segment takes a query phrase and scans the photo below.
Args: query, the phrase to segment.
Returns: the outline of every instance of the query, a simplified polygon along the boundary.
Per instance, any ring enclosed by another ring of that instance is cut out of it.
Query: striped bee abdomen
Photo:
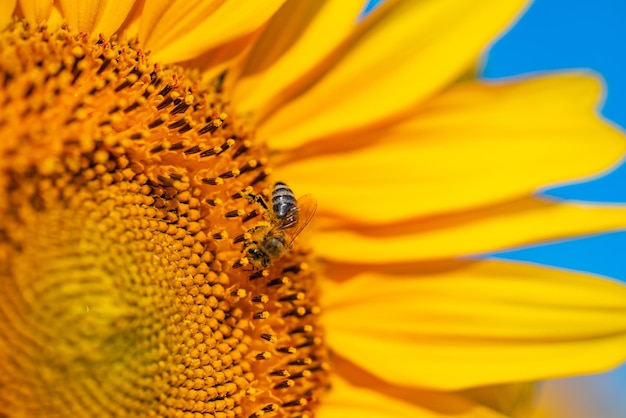
[[[271,200],[272,204],[272,210],[275,217],[281,221],[281,229],[286,229],[291,228],[297,224],[298,220],[298,209],[296,199],[292,190],[284,183],[280,182],[276,182],[273,187]]]

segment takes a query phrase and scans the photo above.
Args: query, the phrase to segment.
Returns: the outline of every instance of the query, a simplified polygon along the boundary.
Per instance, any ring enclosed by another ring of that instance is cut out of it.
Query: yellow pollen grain
[[[153,64],[136,43],[75,34],[64,27],[56,32],[17,21],[0,33],[0,156],[2,160],[0,218],[0,416],[13,418],[47,416],[98,417],[207,417],[312,416],[328,384],[327,354],[321,328],[317,326],[319,308],[315,272],[307,267],[308,253],[297,246],[265,269],[256,272],[242,252],[243,242],[253,239],[250,229],[262,222],[268,224],[258,203],[245,198],[245,193],[264,194],[271,188],[271,169],[266,147],[211,83],[203,86],[194,70]]]

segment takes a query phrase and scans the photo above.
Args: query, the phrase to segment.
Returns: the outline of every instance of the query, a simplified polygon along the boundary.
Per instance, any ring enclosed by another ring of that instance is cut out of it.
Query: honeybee
[[[282,182],[275,182],[271,194],[271,203],[269,207],[261,196],[251,194],[246,197],[251,201],[257,201],[265,210],[266,221],[260,223],[248,230],[252,238],[245,242],[243,249],[245,256],[253,267],[257,269],[267,268],[270,264],[282,257],[291,247],[295,239],[311,220],[316,210],[317,204],[315,198],[309,194],[303,196],[297,200],[291,188]]]

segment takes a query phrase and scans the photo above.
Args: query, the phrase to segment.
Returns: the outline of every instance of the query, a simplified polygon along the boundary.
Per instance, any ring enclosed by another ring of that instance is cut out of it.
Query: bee
[[[291,188],[283,182],[276,182],[273,186],[271,194],[271,206],[269,206],[261,196],[252,194],[248,195],[248,199],[261,205],[265,210],[266,221],[260,223],[248,230],[251,237],[244,245],[243,250],[245,256],[255,269],[265,269],[272,263],[282,257],[291,247],[295,239],[311,220],[316,210],[317,204],[315,198],[309,194],[303,196],[297,200]]]

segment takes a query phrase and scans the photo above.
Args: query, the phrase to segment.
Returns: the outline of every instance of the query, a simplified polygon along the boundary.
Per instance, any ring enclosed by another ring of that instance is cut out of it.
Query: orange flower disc
[[[209,85],[200,83],[198,74],[176,67],[154,65],[134,44],[73,33],[65,29],[50,31],[18,22],[0,34],[0,149],[2,173],[0,183],[0,416],[161,417],[310,416],[327,383],[326,351],[317,319],[319,312],[314,272],[307,269],[308,252],[297,246],[266,270],[254,271],[242,256],[242,244],[249,229],[267,217],[259,203],[243,198],[246,192],[263,193],[270,185],[267,150],[224,101],[219,80]]]

